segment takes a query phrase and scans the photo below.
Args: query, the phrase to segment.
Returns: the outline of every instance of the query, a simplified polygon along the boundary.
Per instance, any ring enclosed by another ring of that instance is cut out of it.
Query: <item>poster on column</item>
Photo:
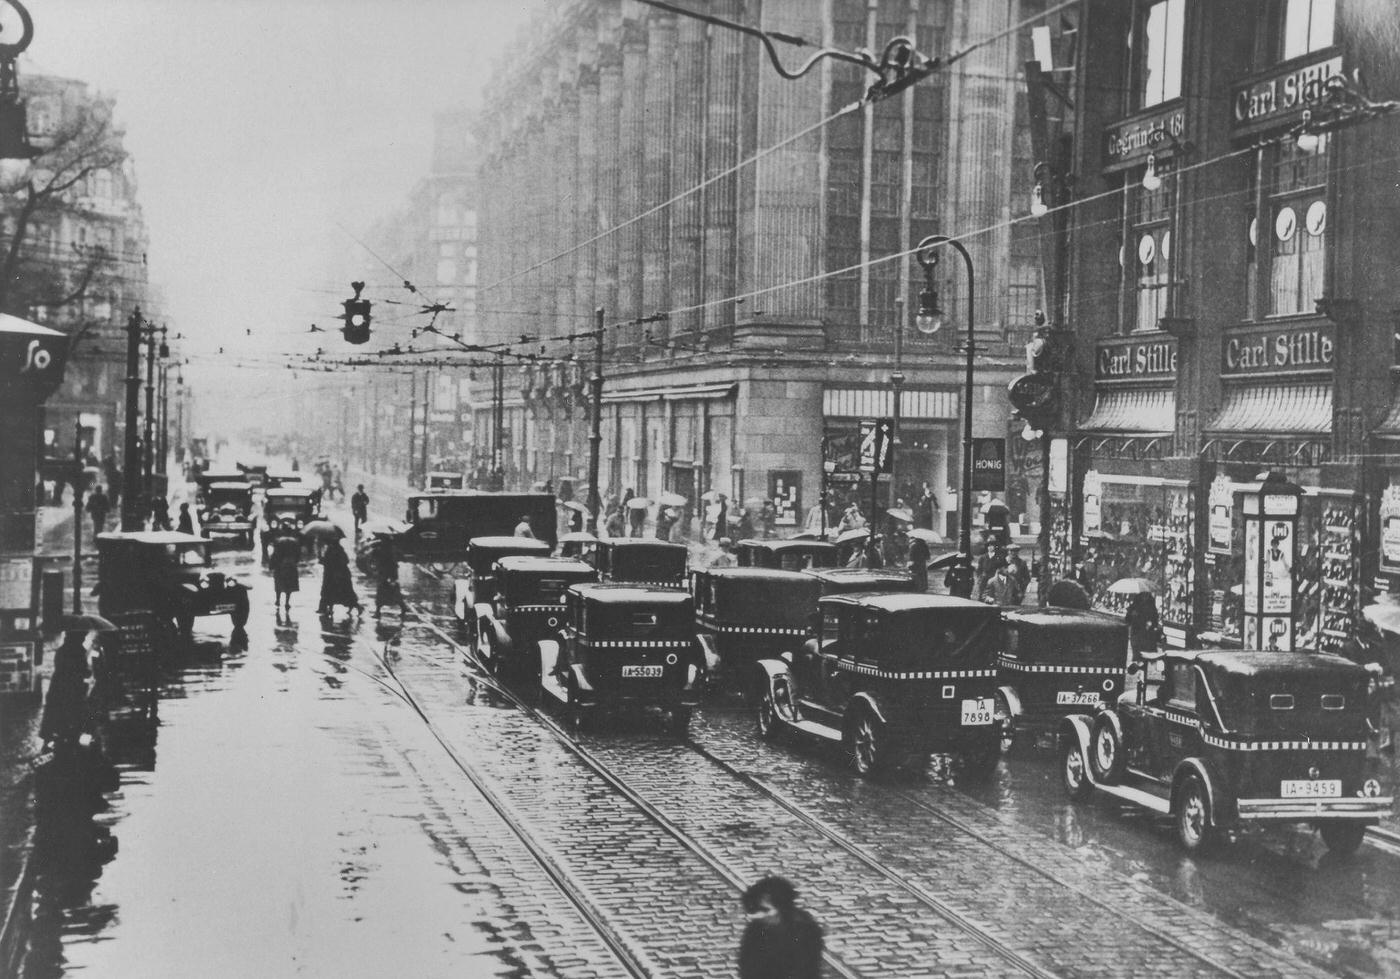
[[[1260,610],[1259,577],[1260,545],[1260,523],[1252,520],[1245,523],[1245,541],[1243,599],[1243,607],[1246,612],[1257,614]]]
[[[775,526],[789,527],[798,525],[800,514],[802,472],[794,470],[769,470],[769,496],[775,508]]]
[[[1287,615],[1292,613],[1293,604],[1292,553],[1292,522],[1281,520],[1263,522],[1264,544],[1267,550],[1264,556],[1263,575],[1262,612]]]

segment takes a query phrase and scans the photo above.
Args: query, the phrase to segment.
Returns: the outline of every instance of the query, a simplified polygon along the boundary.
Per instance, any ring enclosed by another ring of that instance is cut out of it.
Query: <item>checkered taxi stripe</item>
[[[886,679],[895,679],[900,680],[919,679],[934,680],[972,678],[994,678],[998,675],[995,670],[916,671],[908,672],[900,672],[885,670],[864,664],[860,664],[848,659],[842,659],[837,661],[840,668],[861,674]]]
[[[1366,750],[1367,744],[1363,741],[1282,741],[1248,740],[1224,738],[1202,732],[1202,737],[1205,743],[1217,747],[1234,750],[1249,751],[1306,750],[1329,751]]]
[[[646,648],[669,649],[689,649],[692,644],[690,640],[663,640],[641,639],[599,640],[587,640],[579,639],[581,645],[603,648]]]
[[[772,635],[803,636],[807,635],[807,630],[800,627],[773,627],[751,626],[723,625],[715,623],[711,620],[705,619],[701,623],[719,633],[756,635]]]
[[[562,604],[532,604],[528,605],[519,605],[510,607],[510,611],[527,612],[557,612],[562,610]]]
[[[1068,673],[1117,675],[1124,672],[1124,667],[1100,666],[1082,666],[1062,664],[1031,664],[999,656],[998,662],[1001,667],[1009,670],[1033,673]]]

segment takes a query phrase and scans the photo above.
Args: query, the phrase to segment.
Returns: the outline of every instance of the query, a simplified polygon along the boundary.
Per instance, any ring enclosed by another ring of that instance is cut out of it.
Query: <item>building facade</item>
[[[1391,154],[1400,130],[1396,116],[1359,110],[1358,76],[1380,100],[1400,95],[1394,6],[1362,0],[1093,0],[1081,6],[1069,323],[1077,338],[1078,426],[1065,442],[1068,468],[1053,551],[1088,567],[1100,606],[1119,607],[1105,586],[1129,574],[1154,580],[1169,641],[1185,645],[1201,638],[1264,644],[1269,637],[1241,635],[1241,601],[1247,594],[1243,500],[1272,471],[1302,487],[1291,597],[1297,648],[1342,650],[1355,638],[1363,602],[1400,572],[1400,534],[1386,544],[1383,527],[1400,520],[1400,413],[1393,412],[1398,288],[1391,261],[1399,227]]]
[[[976,278],[974,333],[979,352],[972,410],[975,436],[1005,439],[1011,426],[1004,388],[1019,368],[1041,294],[1035,227],[1010,217],[1026,213],[1032,171],[1019,76],[1030,41],[1010,28],[1037,8],[1026,3],[949,0],[776,0],[759,5],[722,0],[706,12],[850,52],[909,36],[921,52],[942,56],[998,34],[1005,35],[894,97],[851,110],[875,78],[858,66],[827,60],[796,81],[780,77],[753,37],[666,12],[605,0],[579,0],[554,7],[499,77],[481,116],[480,343],[510,345],[473,389],[479,465],[500,468],[507,486],[587,479],[596,309],[603,317],[600,490],[609,495],[678,493],[693,505],[706,493],[774,503],[778,533],[796,529],[828,480],[840,483],[862,418],[901,416],[894,491],[882,480],[879,506],[917,499],[928,484],[943,528],[957,510],[967,280],[958,257],[944,248],[935,275],[945,306],[959,314],[951,331],[928,338],[912,329],[924,271],[910,253],[929,234],[956,235],[971,252]],[[1035,507],[1022,471],[1008,485],[1013,513]],[[894,406],[894,374],[903,375],[900,412]],[[849,480],[837,497],[858,492]]]

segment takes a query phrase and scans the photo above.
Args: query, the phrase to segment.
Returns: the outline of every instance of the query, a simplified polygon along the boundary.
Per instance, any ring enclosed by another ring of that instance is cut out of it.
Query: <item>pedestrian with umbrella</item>
[[[1158,649],[1162,636],[1159,619],[1151,582],[1141,578],[1127,578],[1116,582],[1107,589],[1112,593],[1130,595],[1124,621],[1129,627],[1130,647],[1135,656],[1144,652],[1153,652]]]
[[[343,531],[335,524],[326,518],[319,518],[308,522],[303,527],[301,532],[304,538],[315,542],[315,548],[318,558],[323,554],[325,541],[338,540],[343,536]]]
[[[326,616],[332,615],[335,605],[345,605],[349,611],[362,614],[363,609],[355,592],[349,568],[349,561],[338,537],[328,541],[321,559],[323,570],[320,601],[317,613]]]
[[[393,539],[390,535],[377,538],[371,551],[372,566],[377,580],[376,588],[374,617],[379,618],[384,605],[398,605],[401,620],[409,612],[401,589],[399,575],[399,560]]]
[[[283,532],[276,537],[271,550],[270,565],[274,581],[275,599],[274,606],[281,605],[289,614],[291,593],[299,591],[300,563],[302,548],[300,538],[294,533]]]

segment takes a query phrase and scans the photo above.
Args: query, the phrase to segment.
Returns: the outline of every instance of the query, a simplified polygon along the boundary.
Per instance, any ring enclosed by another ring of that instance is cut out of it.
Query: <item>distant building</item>
[[[905,318],[897,492],[880,482],[881,505],[917,498],[926,482],[940,503],[939,526],[958,509],[963,365],[967,278],[952,249],[938,251],[937,284],[954,324],[930,339],[912,329],[924,272],[906,253],[931,233],[959,236],[972,253],[976,278],[975,332],[980,349],[972,410],[975,436],[1003,439],[1012,434],[1005,385],[1020,371],[1035,309],[1042,305],[1035,228],[1012,220],[1027,213],[1032,172],[1019,67],[1029,55],[1029,33],[1008,30],[1043,4],[970,0],[783,0],[758,5],[722,0],[704,10],[851,52],[909,35],[923,53],[943,56],[1008,32],[898,96],[820,123],[861,96],[876,77],[854,65],[829,61],[796,82],[777,75],[756,39],[671,13],[607,0],[575,0],[553,6],[498,76],[481,116],[480,342],[509,342],[539,361],[503,358],[503,390],[494,393],[488,371],[473,390],[479,462],[503,467],[508,485],[587,478],[593,311],[601,306],[605,324],[601,491],[682,494],[695,510],[704,492],[775,503],[781,533],[794,533],[825,482],[823,464],[852,442],[862,419],[892,415],[897,325]],[[1014,465],[1009,485],[1013,513],[1033,508],[1024,472]],[[870,499],[869,485],[846,479],[832,497]]]

